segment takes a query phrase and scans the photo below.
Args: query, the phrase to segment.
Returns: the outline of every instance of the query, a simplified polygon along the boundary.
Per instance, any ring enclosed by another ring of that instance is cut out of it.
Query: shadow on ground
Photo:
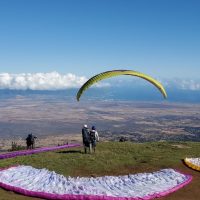
[[[80,151],[82,150],[70,150],[66,151],[60,151],[56,153],[61,153],[65,154],[70,153],[79,153],[83,154],[84,153]]]

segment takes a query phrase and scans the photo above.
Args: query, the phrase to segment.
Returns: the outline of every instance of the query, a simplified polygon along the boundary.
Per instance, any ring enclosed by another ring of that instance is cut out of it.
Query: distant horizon
[[[95,87],[91,88],[84,92],[80,100],[80,104],[83,100],[84,102],[89,101],[120,101],[151,102],[164,103],[162,102],[171,103],[192,103],[199,104],[200,100],[200,95],[199,91],[185,90],[174,88],[166,88],[168,96],[165,100],[157,89],[150,85],[149,87],[140,85],[141,86],[118,86],[100,87],[102,88]],[[8,89],[0,89],[0,99],[11,99],[16,98],[20,96],[25,97],[36,99],[41,97],[45,99],[49,99],[49,101],[53,100],[57,100],[64,99],[76,102],[78,103],[76,99],[76,95],[78,91],[78,88],[67,88],[69,89],[46,90],[42,90],[20,89],[16,90]]]

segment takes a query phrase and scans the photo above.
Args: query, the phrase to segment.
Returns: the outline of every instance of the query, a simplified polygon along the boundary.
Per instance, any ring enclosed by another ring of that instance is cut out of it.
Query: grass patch
[[[181,160],[187,157],[200,157],[200,144],[193,142],[183,142],[179,143],[175,142],[154,142],[142,143],[120,142],[102,142],[97,145],[97,149],[95,154],[84,154],[82,148],[67,149],[50,152],[41,153],[27,156],[12,158],[0,161],[0,168],[15,165],[30,165],[37,168],[46,168],[50,170],[66,176],[70,176],[74,177],[79,176],[91,176],[114,175],[122,175],[132,173],[145,172],[149,172],[164,168],[186,168],[183,164]],[[29,199],[29,198],[14,194],[0,189],[0,195],[1,199]],[[196,187],[200,188],[200,180]]]

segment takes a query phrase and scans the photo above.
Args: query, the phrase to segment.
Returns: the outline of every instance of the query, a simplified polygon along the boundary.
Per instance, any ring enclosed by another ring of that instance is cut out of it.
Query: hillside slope
[[[1,168],[17,164],[22,165],[30,165],[39,168],[46,168],[50,170],[53,170],[58,173],[67,176],[90,176],[115,175],[119,175],[132,174],[142,172],[150,172],[165,168],[172,168],[180,170],[185,173],[191,174],[194,178],[191,184],[184,188],[166,197],[159,199],[164,200],[164,199],[173,200],[195,200],[200,198],[199,190],[200,186],[200,173],[187,168],[182,161],[185,157],[200,157],[200,144],[192,142],[178,142],[180,143],[171,142],[138,143],[123,142],[125,143],[113,142],[103,142],[98,144],[96,154],[83,154],[83,150],[80,148],[69,150],[69,149],[58,151],[36,154],[38,155],[24,156],[5,160],[1,160],[0,165]],[[0,189],[0,200],[6,200],[11,199],[16,200],[35,199],[33,198],[26,197]]]

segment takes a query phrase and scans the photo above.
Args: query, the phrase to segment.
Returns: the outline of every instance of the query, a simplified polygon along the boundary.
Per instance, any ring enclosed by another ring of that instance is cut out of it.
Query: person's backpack
[[[35,139],[33,135],[31,135],[31,143],[34,143],[34,139]]]
[[[87,128],[83,128],[82,131],[83,142],[85,143],[89,143],[90,141],[89,130]]]
[[[95,131],[96,132],[95,130],[91,130],[90,132],[90,136],[91,142],[94,142],[96,139]]]

